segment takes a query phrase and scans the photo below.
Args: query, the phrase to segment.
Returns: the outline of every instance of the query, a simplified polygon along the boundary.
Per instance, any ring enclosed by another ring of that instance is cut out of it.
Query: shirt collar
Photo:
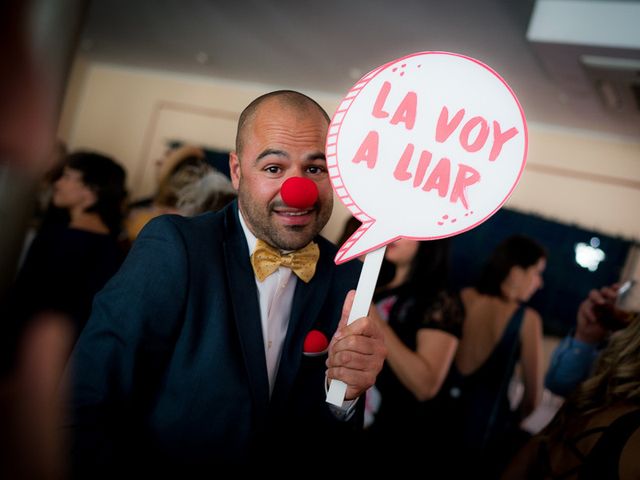
[[[243,217],[241,210],[238,208],[239,219],[243,231],[246,238],[250,255],[254,252],[257,243],[257,239],[255,235],[251,231],[248,227]]]
[[[241,226],[246,238],[250,254],[251,255],[254,251],[256,247],[257,242],[257,238],[251,231],[247,225],[244,219],[240,208],[238,208],[239,219]],[[293,250],[282,250],[278,249],[281,253],[285,254],[290,252]]]

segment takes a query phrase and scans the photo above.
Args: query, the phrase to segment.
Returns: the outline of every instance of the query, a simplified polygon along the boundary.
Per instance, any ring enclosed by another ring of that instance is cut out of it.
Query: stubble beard
[[[238,203],[245,221],[256,237],[265,241],[271,245],[282,250],[297,250],[304,247],[316,237],[329,220],[332,208],[331,203],[322,207],[318,204],[315,209],[316,217],[310,224],[303,226],[288,226],[278,225],[273,210],[277,203],[271,202],[263,207],[258,207],[249,194],[240,187],[238,194]]]

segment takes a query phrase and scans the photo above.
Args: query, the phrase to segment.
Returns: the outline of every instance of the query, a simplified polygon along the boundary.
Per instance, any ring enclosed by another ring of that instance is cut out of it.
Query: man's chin
[[[315,238],[316,234],[303,227],[299,227],[288,227],[286,233],[278,237],[280,245],[276,245],[283,250],[297,250],[304,247],[308,244]]]

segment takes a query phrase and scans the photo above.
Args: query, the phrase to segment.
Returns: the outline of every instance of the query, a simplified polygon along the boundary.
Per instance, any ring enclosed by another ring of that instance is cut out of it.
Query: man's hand
[[[348,385],[345,400],[351,400],[363,394],[367,389],[375,384],[376,377],[382,368],[386,354],[383,334],[380,325],[370,316],[362,317],[347,325],[347,323],[355,295],[355,290],[351,290],[345,300],[338,329],[330,342],[328,358],[326,362],[328,379],[339,379]]]
[[[590,291],[586,299],[580,304],[577,315],[577,320],[575,338],[581,341],[592,344],[596,344],[605,339],[610,331],[600,323],[596,311],[597,305],[610,304],[616,303],[617,295],[617,290],[620,284],[614,283],[614,284]]]

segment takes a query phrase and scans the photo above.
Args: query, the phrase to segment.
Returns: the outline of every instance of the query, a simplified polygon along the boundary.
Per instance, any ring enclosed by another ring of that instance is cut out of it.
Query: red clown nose
[[[318,190],[316,185],[312,180],[301,177],[291,177],[282,184],[281,191],[281,196],[284,202],[290,207],[302,209],[308,208],[314,205],[318,197]]]

